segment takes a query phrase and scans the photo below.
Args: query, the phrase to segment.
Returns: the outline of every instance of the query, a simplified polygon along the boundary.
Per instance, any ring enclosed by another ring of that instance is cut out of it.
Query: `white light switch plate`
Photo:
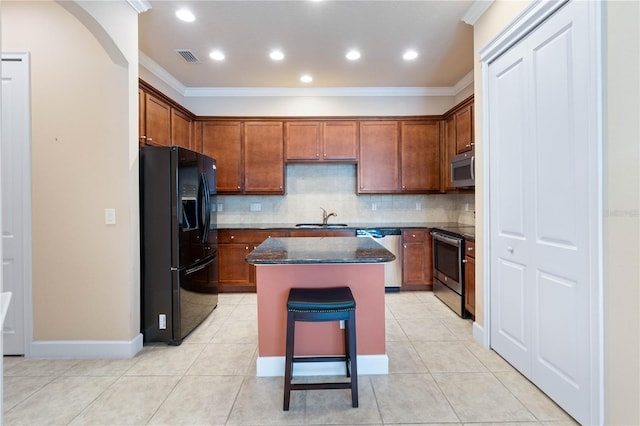
[[[116,223],[116,213],[114,208],[109,208],[105,209],[105,224],[108,225],[115,225]]]

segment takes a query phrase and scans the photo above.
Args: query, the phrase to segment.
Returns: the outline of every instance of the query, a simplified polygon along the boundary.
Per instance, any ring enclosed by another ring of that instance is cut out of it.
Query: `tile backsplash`
[[[218,224],[255,223],[316,223],[322,221],[322,208],[338,215],[330,218],[330,223],[390,223],[436,221],[474,224],[474,194],[394,195],[356,195],[356,165],[342,164],[291,164],[286,166],[285,186],[286,196],[243,196],[217,195],[218,215]]]

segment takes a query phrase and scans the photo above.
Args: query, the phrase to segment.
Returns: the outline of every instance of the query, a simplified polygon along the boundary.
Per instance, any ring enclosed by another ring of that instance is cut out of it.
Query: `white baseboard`
[[[309,362],[307,363],[298,363],[294,364],[293,375],[298,376],[338,375],[346,374],[345,362],[325,362],[315,363]],[[381,375],[388,374],[388,357],[385,353],[380,355],[357,355],[358,371],[358,375]],[[279,356],[277,357],[258,357],[257,362],[257,377],[284,376],[285,356]]]
[[[31,343],[31,347],[30,358],[49,358],[106,359],[124,359],[133,357],[143,348],[143,335],[139,334],[129,341],[35,341]]]
[[[479,325],[477,322],[473,322],[472,331],[474,339],[480,343],[484,346],[486,346],[485,336],[485,332],[484,327]]]

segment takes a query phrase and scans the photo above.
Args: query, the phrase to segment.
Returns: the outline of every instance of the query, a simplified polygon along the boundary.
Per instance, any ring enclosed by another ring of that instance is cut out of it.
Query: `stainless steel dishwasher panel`
[[[399,289],[402,282],[402,247],[401,232],[399,228],[377,228],[375,229],[357,229],[356,234],[359,237],[372,237],[380,244],[392,253],[396,258],[395,260],[384,264],[385,278],[385,287]]]

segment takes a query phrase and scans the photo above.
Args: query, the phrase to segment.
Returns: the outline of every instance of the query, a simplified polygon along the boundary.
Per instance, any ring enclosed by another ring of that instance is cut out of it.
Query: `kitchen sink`
[[[337,223],[333,223],[324,225],[320,223],[301,223],[294,225],[298,228],[336,228],[345,227],[349,226],[347,224]]]

